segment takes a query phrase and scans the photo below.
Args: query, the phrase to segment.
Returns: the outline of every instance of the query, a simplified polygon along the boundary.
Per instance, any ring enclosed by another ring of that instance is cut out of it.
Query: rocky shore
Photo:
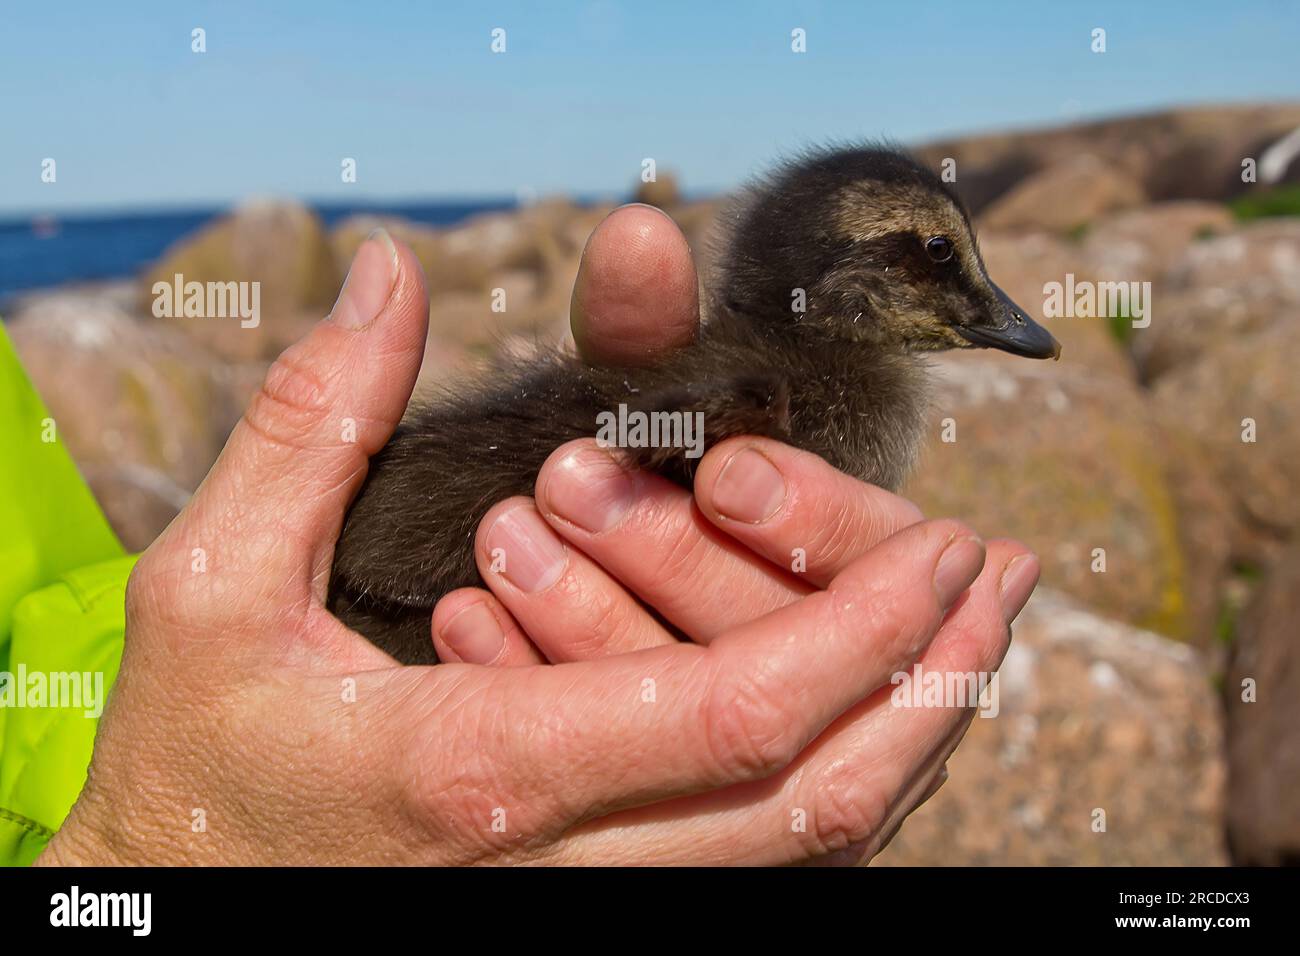
[[[1050,282],[1150,283],[1145,319],[1131,312],[1043,319],[1065,348],[1060,364],[1029,363],[982,352],[937,359],[932,438],[907,492],[930,514],[959,515],[985,533],[1020,537],[1042,556],[1044,588],[1025,612],[1003,672],[1000,716],[977,720],[944,789],[906,825],[882,863],[1208,864],[1300,861],[1300,497],[1300,378],[1293,335],[1300,336],[1300,160],[1269,182],[1242,182],[1243,159],[1259,157],[1300,122],[1300,105],[1182,111],[1051,130],[936,143],[919,151],[934,166],[955,158],[956,184],[976,215],[988,271],[1018,303],[1036,310]],[[177,245],[137,281],[25,295],[5,324],[73,454],[127,546],[143,549],[168,522],[206,472],[270,360],[329,309],[355,248],[380,221],[358,216],[327,232],[310,211],[291,202],[246,206]],[[611,208],[548,199],[514,213],[488,213],[447,229],[383,221],[422,261],[431,294],[429,347],[421,378],[426,384],[472,366],[492,349],[565,338],[570,291],[586,236]],[[153,284],[180,274],[190,281],[260,281],[262,321],[249,329],[232,319],[157,318],[151,310]],[[696,250],[703,250],[718,203],[683,203],[663,180],[642,196],[676,217]],[[1257,216],[1260,196],[1288,215]]]

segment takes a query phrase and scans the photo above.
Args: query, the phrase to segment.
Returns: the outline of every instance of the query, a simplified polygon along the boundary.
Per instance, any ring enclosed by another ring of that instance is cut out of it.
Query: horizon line
[[[384,199],[369,196],[355,201],[313,198],[291,193],[268,193],[263,190],[254,190],[241,197],[224,199],[124,202],[70,206],[66,209],[0,208],[0,226],[28,223],[41,218],[60,220],[144,217],[148,215],[194,213],[217,214],[260,199],[282,202],[296,202],[312,208],[326,208],[331,206],[464,205],[500,205],[506,208],[523,206],[517,189],[514,194],[461,193]],[[1136,120],[1174,113],[1229,109],[1300,108],[1300,98],[1282,96],[1278,98],[1226,98],[1210,101],[1188,102],[1088,113],[1055,121],[1036,120],[974,129],[948,129],[899,140],[906,149],[913,150],[958,140],[1052,132],[1126,120]],[[615,202],[634,193],[634,189],[584,191],[559,189],[537,192],[532,201],[562,198],[578,203]],[[742,187],[742,181],[731,185],[684,188],[681,193],[684,200],[690,202],[716,198]]]

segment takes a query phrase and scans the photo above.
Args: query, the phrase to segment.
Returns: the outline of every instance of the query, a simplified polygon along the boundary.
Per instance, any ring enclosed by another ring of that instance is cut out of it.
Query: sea
[[[15,295],[28,290],[79,282],[105,281],[135,276],[162,254],[172,243],[231,211],[229,207],[130,214],[69,216],[38,216],[19,219],[0,219],[0,314]],[[393,216],[432,226],[451,226],[479,213],[516,209],[515,199],[425,202],[390,205],[310,205],[329,227],[355,214]]]

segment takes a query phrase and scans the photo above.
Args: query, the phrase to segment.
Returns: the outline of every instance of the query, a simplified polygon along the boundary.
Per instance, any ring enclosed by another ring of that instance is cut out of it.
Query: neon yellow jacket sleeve
[[[89,698],[69,707],[48,690],[57,682],[75,681],[81,688],[109,690],[117,671],[122,646],[125,584],[134,559],[124,552],[57,435],[58,423],[51,419],[19,363],[8,338],[0,324],[0,556],[0,864],[30,864],[63,821],[83,785],[101,707]]]

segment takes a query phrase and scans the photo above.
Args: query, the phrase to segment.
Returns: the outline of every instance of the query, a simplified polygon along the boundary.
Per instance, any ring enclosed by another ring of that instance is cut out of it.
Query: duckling
[[[683,413],[702,423],[704,447],[736,434],[767,436],[812,451],[848,474],[893,490],[901,483],[916,455],[926,418],[926,353],[945,349],[994,348],[1030,358],[1059,357],[1059,344],[989,280],[968,215],[955,194],[935,174],[896,148],[869,146],[807,152],[756,183],[723,217],[724,240],[698,341],[649,367],[595,368],[560,350],[527,359],[500,359],[488,375],[414,405],[385,448],[371,460],[368,477],[346,518],[335,554],[327,606],[335,615],[403,663],[437,663],[430,632],[431,609],[442,595],[458,587],[482,584],[472,551],[476,527],[491,505],[511,496],[532,494],[537,473],[551,452],[569,440],[598,434],[602,412]],[[699,451],[683,447],[622,448],[631,464],[651,468],[689,488]]]

